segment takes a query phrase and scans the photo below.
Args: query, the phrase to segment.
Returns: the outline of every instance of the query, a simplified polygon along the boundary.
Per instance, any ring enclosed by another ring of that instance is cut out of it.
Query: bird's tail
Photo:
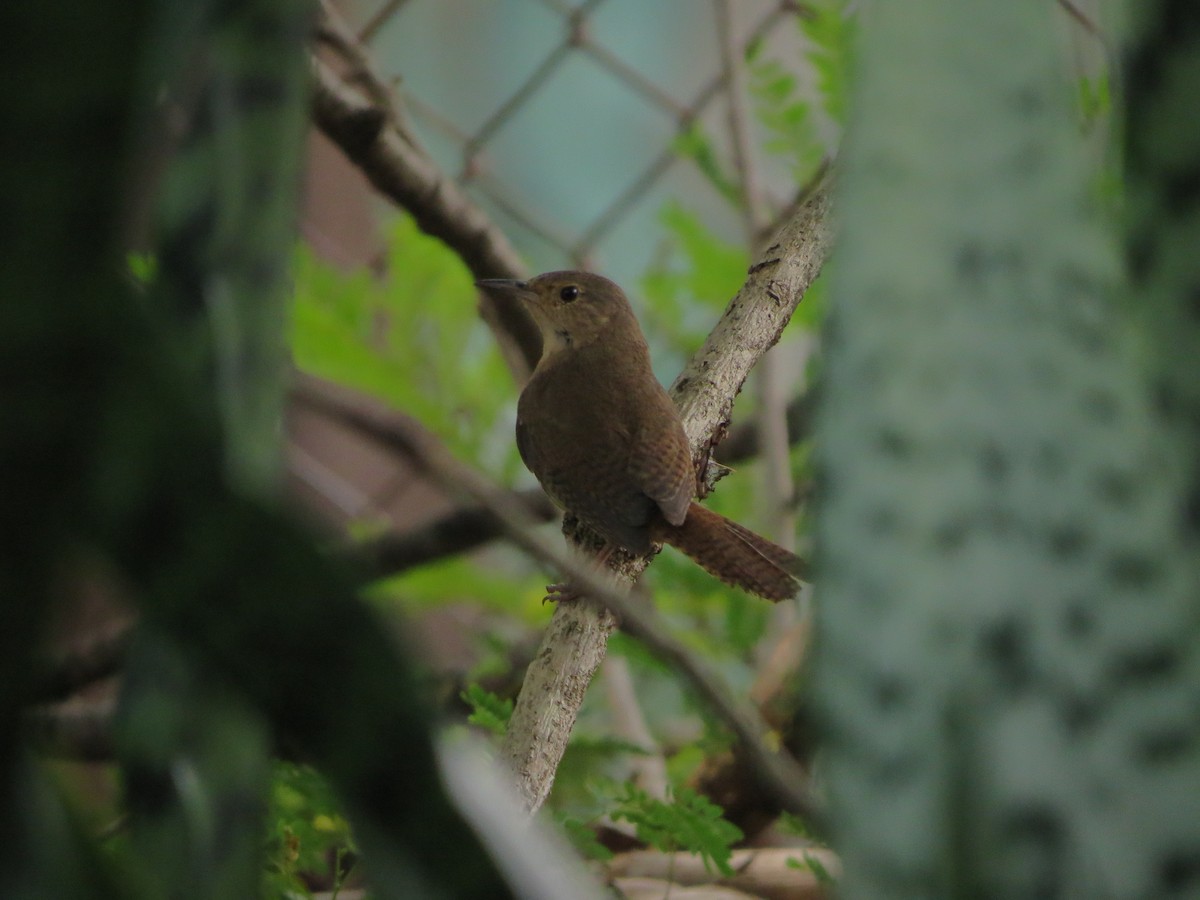
[[[807,566],[801,558],[744,527],[692,501],[683,524],[676,526],[662,520],[656,523],[652,536],[654,540],[669,543],[687,555],[720,580],[772,601],[778,601],[794,597],[799,589],[798,580],[807,577]]]

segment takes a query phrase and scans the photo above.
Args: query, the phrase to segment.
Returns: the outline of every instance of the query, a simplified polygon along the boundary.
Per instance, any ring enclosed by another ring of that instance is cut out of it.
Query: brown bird
[[[732,521],[693,502],[697,484],[688,442],[677,409],[652,372],[648,347],[626,296],[615,283],[596,274],[559,270],[526,281],[487,279],[476,283],[486,291],[518,298],[532,315],[543,336],[542,356],[519,398],[516,431],[519,453],[552,500],[608,541],[604,559],[615,545],[637,555],[649,554],[654,544],[671,543],[720,580],[776,602],[794,596],[805,569],[801,558]]]

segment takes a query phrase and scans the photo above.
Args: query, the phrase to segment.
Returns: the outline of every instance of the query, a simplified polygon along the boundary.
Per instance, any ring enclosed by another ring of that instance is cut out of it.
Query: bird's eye
[[[568,303],[577,299],[580,293],[580,291],[578,287],[574,285],[569,285],[562,288],[560,292],[560,296],[563,301]]]

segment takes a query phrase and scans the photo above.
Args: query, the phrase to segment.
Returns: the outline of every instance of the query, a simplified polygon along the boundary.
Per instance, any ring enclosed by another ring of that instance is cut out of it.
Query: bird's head
[[[581,271],[556,271],[540,275],[528,281],[501,279],[478,280],[477,286],[493,295],[510,296],[518,299],[529,312],[540,329],[543,340],[543,361],[558,354],[585,346],[611,333],[612,327],[632,324],[635,333],[640,337],[640,332],[628,301],[620,287],[602,276]]]

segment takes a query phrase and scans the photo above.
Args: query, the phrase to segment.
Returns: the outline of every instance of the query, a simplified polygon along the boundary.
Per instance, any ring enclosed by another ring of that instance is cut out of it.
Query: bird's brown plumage
[[[683,551],[721,580],[776,601],[794,595],[802,564],[794,555],[739,525],[692,502],[697,484],[688,443],[676,408],[652,372],[648,348],[629,303],[618,286],[601,276],[580,272],[550,272],[528,282],[480,281],[485,290],[510,292],[524,300],[543,336],[543,356],[519,399],[516,433],[521,457],[552,499],[611,543],[637,554],[649,553],[654,543],[667,542]]]

